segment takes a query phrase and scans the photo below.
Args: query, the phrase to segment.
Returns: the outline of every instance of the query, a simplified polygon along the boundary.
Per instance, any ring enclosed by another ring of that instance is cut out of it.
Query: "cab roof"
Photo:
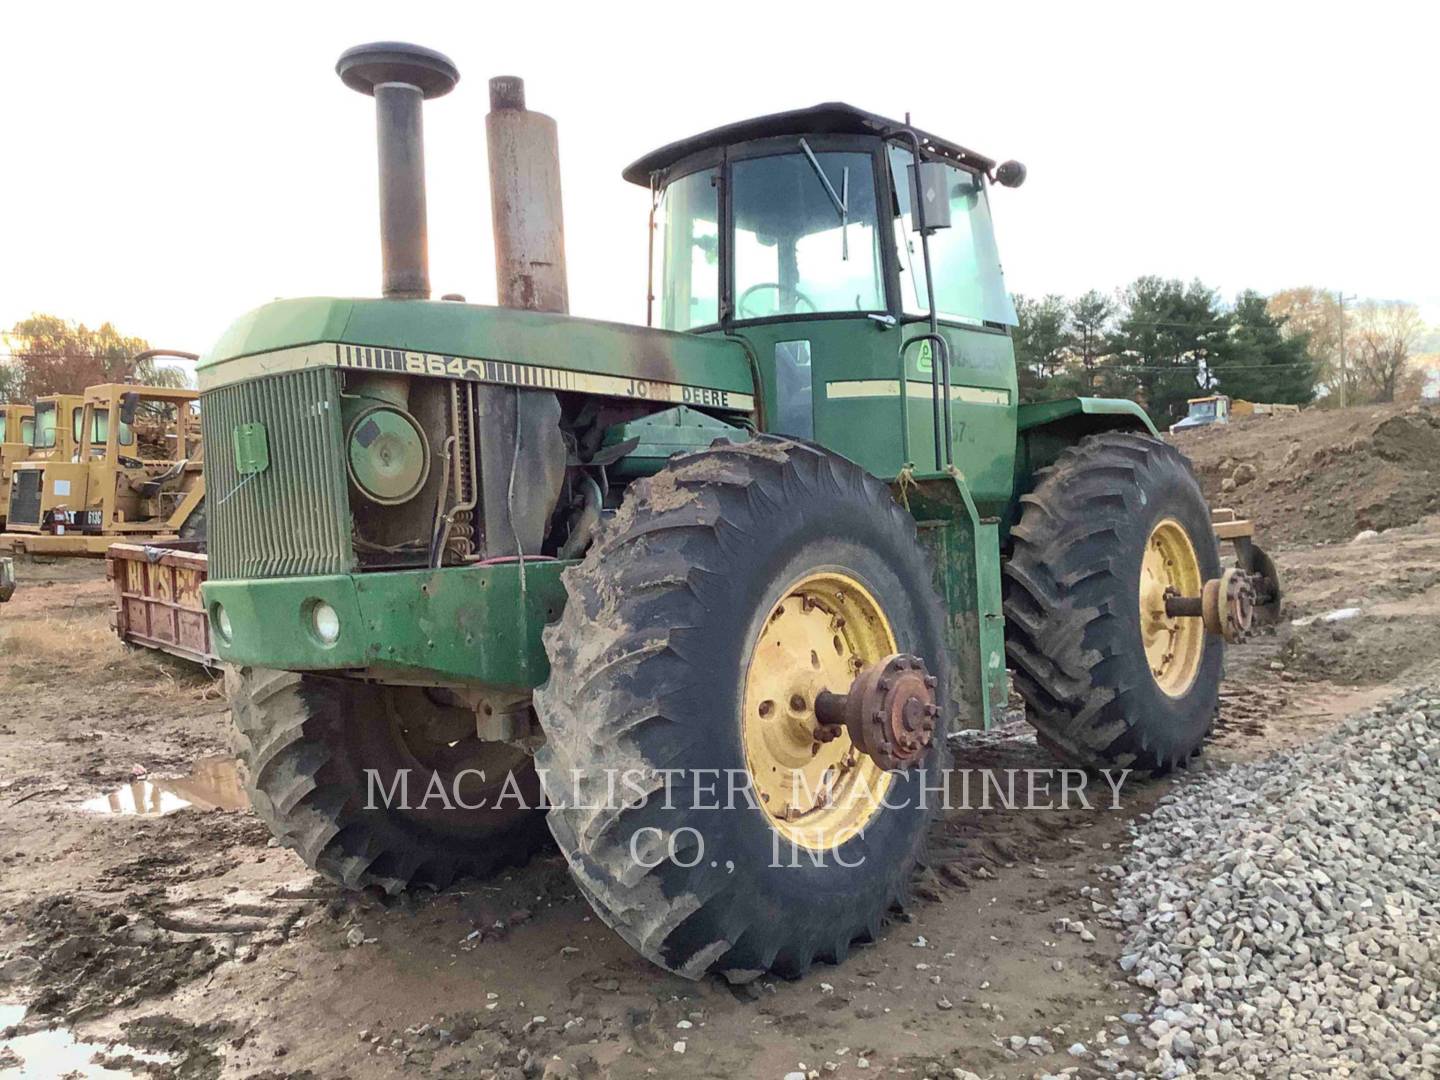
[[[989,173],[996,164],[994,160],[964,147],[907,125],[840,102],[827,102],[807,108],[771,114],[722,126],[666,145],[643,156],[623,170],[622,177],[629,182],[648,187],[653,174],[662,173],[678,162],[702,150],[764,138],[789,135],[852,134],[877,135],[895,134],[908,129],[914,131],[926,153]]]

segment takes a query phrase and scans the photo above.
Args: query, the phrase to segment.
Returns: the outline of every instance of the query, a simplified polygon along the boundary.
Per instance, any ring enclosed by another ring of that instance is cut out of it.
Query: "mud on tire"
[[[479,743],[487,776],[483,783],[473,776],[459,789],[464,802],[475,805],[487,798],[485,809],[464,809],[454,803],[453,777],[416,759],[397,730],[397,710],[384,704],[385,688],[343,680],[253,668],[227,670],[227,686],[235,729],[237,754],[245,768],[247,789],[256,812],[281,842],[297,851],[311,868],[351,890],[374,886],[394,895],[412,884],[442,889],[460,875],[483,875],[523,860],[547,842],[533,763],[526,754]],[[385,792],[395,792],[397,773],[409,768],[407,787],[410,810],[385,805]],[[439,799],[423,799],[433,772],[449,787],[451,809]],[[515,799],[500,800],[507,773],[513,769],[515,789],[523,794],[524,807]]]
[[[632,486],[621,509],[581,565],[566,572],[567,606],[545,637],[552,673],[535,698],[547,741],[537,756],[551,809],[548,823],[580,887],[602,918],[648,959],[690,978],[718,970],[739,981],[767,970],[798,976],[817,959],[840,962],[854,940],[873,937],[905,892],[938,800],[920,798],[921,770],[895,775],[887,801],[907,808],[876,812],[862,833],[838,844],[819,867],[781,842],[764,812],[739,797],[731,809],[711,809],[690,783],[697,770],[719,770],[718,798],[724,806],[727,774],[748,775],[741,725],[742,690],[751,644],[790,585],[817,567],[841,570],[880,600],[900,651],[922,655],[942,688],[949,686],[941,610],[913,519],[895,503],[887,487],[852,463],[807,444],[764,437],[673,458],[659,474]],[[682,770],[669,804],[657,780],[643,802],[607,779],[626,770]],[[951,707],[940,690],[941,723],[922,767],[931,778],[949,762],[944,735]]]

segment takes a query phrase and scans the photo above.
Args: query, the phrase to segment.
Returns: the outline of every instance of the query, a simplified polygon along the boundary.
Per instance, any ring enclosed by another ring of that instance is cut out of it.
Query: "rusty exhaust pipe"
[[[382,258],[383,296],[398,299],[428,299],[430,295],[422,114],[423,101],[449,93],[460,78],[455,64],[439,52],[407,43],[379,42],[354,47],[343,53],[336,65],[336,72],[346,86],[373,97],[376,105]]]
[[[491,78],[489,88],[491,109],[486,118],[498,299],[501,306],[559,313],[569,313],[556,122],[550,116],[525,109],[524,80],[513,75]]]
[[[568,301],[556,125],[552,117],[526,110],[523,80],[505,75],[489,80],[491,110],[486,120],[498,302],[504,307],[567,314]],[[560,404],[554,391],[478,384],[476,388],[487,556],[520,558],[522,591],[524,587],[524,557],[539,555],[548,522],[561,497],[566,475],[566,448],[560,433]],[[587,537],[572,532],[572,549],[579,551]]]

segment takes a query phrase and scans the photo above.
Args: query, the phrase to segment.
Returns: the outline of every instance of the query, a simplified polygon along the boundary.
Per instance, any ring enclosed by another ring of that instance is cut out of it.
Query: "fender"
[[[1128,399],[1077,397],[1044,402],[1021,404],[1017,411],[1017,441],[1012,499],[1001,523],[1001,544],[1005,546],[1010,527],[1019,517],[1019,497],[1033,490],[1035,474],[1055,461],[1064,450],[1088,435],[1103,431],[1120,430],[1147,433],[1158,438],[1160,433],[1141,406]]]

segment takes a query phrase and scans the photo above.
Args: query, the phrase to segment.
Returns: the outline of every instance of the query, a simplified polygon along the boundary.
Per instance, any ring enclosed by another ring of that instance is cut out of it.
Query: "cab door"
[[[878,139],[816,134],[762,140],[730,149],[725,189],[726,245],[724,328],[749,344],[763,384],[765,430],[820,443],[883,477],[895,476],[902,464],[898,392],[899,334],[894,330],[885,286],[894,258],[883,223],[888,221],[887,199],[876,196],[885,190]]]
[[[1013,479],[1018,387],[1010,330],[1017,320],[1003,277],[991,219],[985,177],[959,165],[944,164],[950,225],[932,232],[929,239],[938,332],[947,342],[950,359],[950,459],[961,470],[982,513],[1007,504]],[[897,258],[897,286],[905,341],[911,342],[928,332],[929,301],[921,236],[913,228],[913,153],[908,147],[893,143],[887,146],[888,178],[893,211],[892,228]],[[923,414],[924,441],[914,451],[917,468],[934,467],[934,393],[936,349],[916,343],[906,348],[907,394]]]

